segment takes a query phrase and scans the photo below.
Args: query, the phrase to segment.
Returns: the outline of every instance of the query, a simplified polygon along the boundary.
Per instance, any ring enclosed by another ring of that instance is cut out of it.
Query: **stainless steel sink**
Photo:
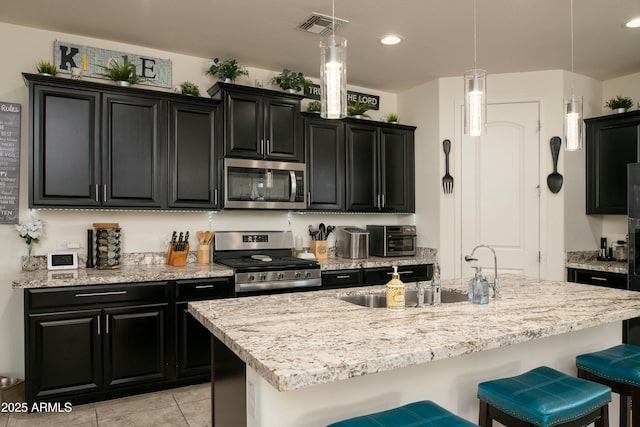
[[[381,294],[352,295],[339,297],[339,299],[347,302],[365,307],[374,308],[386,308],[386,294]],[[444,290],[441,293],[441,300],[443,304],[468,301],[468,296],[462,293]],[[405,292],[405,303],[407,307],[415,307],[417,304],[417,290],[410,290]],[[430,289],[425,289],[425,299],[424,304],[429,305],[432,300],[432,294]]]

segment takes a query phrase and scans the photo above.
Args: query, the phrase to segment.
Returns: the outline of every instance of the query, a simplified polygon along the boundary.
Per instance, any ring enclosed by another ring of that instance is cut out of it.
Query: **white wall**
[[[233,212],[205,213],[74,211],[56,211],[44,210],[31,212],[27,207],[28,197],[28,91],[22,79],[22,72],[35,72],[35,65],[40,59],[52,60],[54,40],[172,59],[173,85],[177,86],[186,79],[198,84],[202,94],[215,82],[213,78],[204,74],[211,62],[210,58],[200,58],[108,41],[0,23],[0,39],[7,41],[3,46],[4,61],[0,70],[0,101],[20,103],[23,107],[21,133],[20,222],[27,221],[32,213],[44,221],[44,236],[34,249],[34,254],[41,255],[56,250],[56,241],[75,241],[82,244],[81,252],[85,251],[86,230],[95,222],[119,222],[123,230],[123,247],[125,252],[162,251],[166,249],[166,241],[172,230],[189,230],[193,236],[198,229],[227,230],[246,230],[250,229],[273,230],[290,229],[303,236],[308,247],[307,225],[322,222],[326,224],[363,226],[367,224],[414,224],[414,215],[308,215],[292,214],[289,219],[287,212]],[[19,237],[13,225],[0,225],[0,318],[0,375],[24,376],[22,291],[11,289],[11,282],[20,272],[21,256],[26,254],[26,245]],[[371,111],[372,120],[377,120],[391,112],[396,112],[396,95],[360,87],[350,86],[352,90],[380,95],[381,111]],[[249,67],[250,77],[237,80],[239,84],[255,85],[255,80],[261,80],[265,88],[272,88],[266,83],[281,70],[270,71]]]

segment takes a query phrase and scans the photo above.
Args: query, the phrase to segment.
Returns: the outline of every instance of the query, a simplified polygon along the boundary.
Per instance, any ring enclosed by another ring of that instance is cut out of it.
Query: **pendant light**
[[[486,71],[477,68],[477,32],[476,23],[477,19],[476,0],[474,0],[474,69],[465,72],[464,77],[464,133],[473,136],[479,136],[484,133],[486,125]]]
[[[571,97],[564,97],[564,125],[565,151],[574,151],[581,150],[583,145],[582,118],[582,112],[583,102],[582,97],[574,96],[574,49],[573,0],[570,0],[571,32]]]
[[[346,49],[347,43],[345,38],[335,36],[335,9],[334,0],[332,0],[332,35],[322,39],[320,43],[321,57],[320,75],[321,117],[328,119],[338,119],[346,117],[347,113],[346,65]]]

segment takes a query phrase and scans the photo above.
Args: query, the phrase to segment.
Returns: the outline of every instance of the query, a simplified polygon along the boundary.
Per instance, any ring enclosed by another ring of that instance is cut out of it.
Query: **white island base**
[[[622,342],[622,325],[620,321],[577,331],[455,357],[330,383],[316,385],[296,390],[279,392],[252,368],[247,365],[247,427],[321,427],[337,421],[365,414],[388,409],[419,400],[432,400],[452,412],[474,423],[478,423],[478,400],[476,396],[478,383],[507,376],[517,375],[536,367],[545,365],[576,376],[575,357],[580,354],[604,349]],[[619,426],[619,396],[614,394],[609,410],[611,426]]]

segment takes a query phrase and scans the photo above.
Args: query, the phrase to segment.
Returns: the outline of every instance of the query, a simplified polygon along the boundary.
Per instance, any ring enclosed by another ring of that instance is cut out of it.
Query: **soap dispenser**
[[[489,285],[487,280],[483,278],[481,272],[482,272],[481,267],[475,265],[476,272],[474,278],[469,281],[469,285],[468,298],[469,302],[475,304],[488,304],[489,300],[488,293]]]
[[[386,286],[387,296],[387,309],[391,311],[405,311],[405,287],[404,283],[400,280],[399,275],[397,270],[397,266],[393,266],[392,279],[388,282]]]

